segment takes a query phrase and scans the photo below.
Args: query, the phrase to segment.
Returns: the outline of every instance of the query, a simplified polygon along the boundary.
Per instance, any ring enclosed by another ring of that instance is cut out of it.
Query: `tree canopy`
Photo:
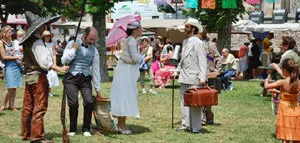
[[[228,21],[234,22],[238,21],[238,18],[241,17],[246,12],[245,8],[243,4],[243,0],[237,0],[237,8],[227,9],[222,8],[222,0],[216,0],[216,9],[203,9],[199,6],[202,6],[199,4],[198,9],[192,9],[189,11],[185,11],[185,14],[188,16],[193,17],[199,19],[209,32],[217,32],[225,26]],[[201,0],[199,2],[200,4],[201,1]]]

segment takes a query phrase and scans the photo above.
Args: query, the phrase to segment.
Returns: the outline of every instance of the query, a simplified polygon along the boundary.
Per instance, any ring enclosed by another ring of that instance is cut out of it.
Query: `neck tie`
[[[86,48],[88,48],[88,45],[86,45],[82,43],[81,42],[81,46],[82,46]]]

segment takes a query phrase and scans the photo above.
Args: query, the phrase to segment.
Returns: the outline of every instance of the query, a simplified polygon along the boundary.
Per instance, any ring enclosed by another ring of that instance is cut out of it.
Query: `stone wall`
[[[280,45],[282,41],[282,37],[284,36],[288,36],[292,37],[296,40],[298,47],[299,51],[300,50],[299,46],[300,44],[300,40],[297,39],[300,39],[300,31],[286,31],[284,32],[275,32],[274,35],[274,39],[271,40],[272,44],[273,42],[272,48],[274,48],[274,52],[279,52],[280,50]],[[244,43],[245,42],[249,41],[248,39],[248,35],[244,34],[232,34],[231,40],[231,50],[239,50],[239,49]],[[217,38],[217,34],[215,33],[211,34],[208,34],[208,36],[210,39],[211,41],[213,38]]]

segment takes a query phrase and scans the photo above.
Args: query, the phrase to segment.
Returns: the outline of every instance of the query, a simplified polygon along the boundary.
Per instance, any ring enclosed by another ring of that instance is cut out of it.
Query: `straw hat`
[[[192,25],[198,28],[199,31],[198,32],[202,33],[203,31],[203,27],[199,22],[197,19],[192,18],[188,18],[184,23],[184,25]]]
[[[53,36],[52,35],[50,32],[50,31],[45,30],[42,34],[41,37],[49,36]]]

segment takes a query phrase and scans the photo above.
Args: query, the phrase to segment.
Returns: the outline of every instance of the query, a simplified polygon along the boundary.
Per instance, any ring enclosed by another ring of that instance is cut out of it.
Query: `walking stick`
[[[174,79],[172,79],[172,130],[174,127]]]
[[[63,129],[62,131],[63,143],[69,143],[69,139],[67,134],[68,132],[66,126],[65,112],[66,108],[66,96],[65,85],[63,85],[63,95],[62,99],[61,114],[61,121]],[[83,0],[82,6],[81,9],[82,10],[81,13],[80,18],[76,32],[75,37],[74,43],[75,42],[76,42],[77,37],[80,27],[82,20],[83,15],[85,11],[85,6],[87,2],[87,0]]]
[[[62,100],[61,113],[61,122],[63,127],[62,134],[63,139],[63,143],[69,143],[69,141],[67,133],[68,132],[66,127],[65,116],[66,100],[66,96],[65,85],[62,86],[64,86],[63,89],[63,96]]]

